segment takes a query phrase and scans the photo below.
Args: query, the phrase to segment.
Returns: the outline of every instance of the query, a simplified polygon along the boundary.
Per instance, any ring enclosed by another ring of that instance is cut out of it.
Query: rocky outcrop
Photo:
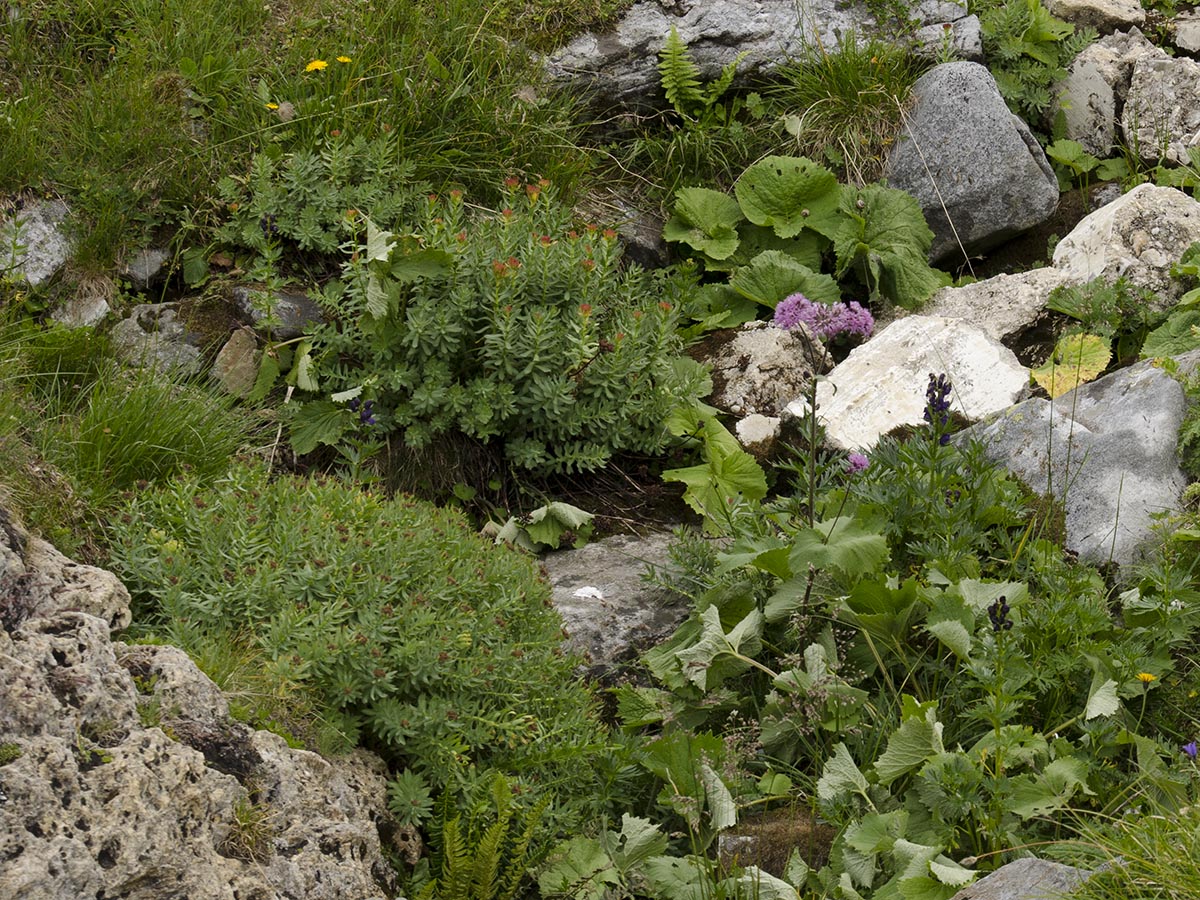
[[[366,900],[391,896],[395,880],[381,852],[381,833],[389,833],[382,762],[364,753],[333,760],[290,747],[279,735],[254,730],[231,719],[225,698],[182,652],[170,647],[128,646],[110,641],[110,629],[129,622],[129,596],[112,574],[71,563],[0,511],[0,796],[0,897],[53,900],[69,897],[120,897],[129,900],[276,900]]]
[[[1040,494],[1050,494],[1064,504],[1066,520],[1066,546],[1088,562],[1130,565],[1152,537],[1154,515],[1178,509],[1187,480],[1175,457],[1178,433],[1187,405],[1179,383],[1147,361],[1086,384],[1051,401],[1032,398],[956,435],[955,441],[979,440],[989,456]]]
[[[1189,149],[1200,151],[1200,63],[1185,57],[1171,57],[1160,50],[1155,54],[1147,54],[1138,58],[1134,65],[1127,98],[1121,113],[1121,126],[1127,144],[1134,149],[1143,161],[1151,164],[1190,165]]]
[[[615,665],[635,659],[638,651],[647,649],[669,636],[690,611],[690,604],[677,593],[646,582],[644,574],[649,567],[662,571],[672,567],[667,550],[672,536],[660,533],[643,538],[625,535],[612,536],[577,549],[548,553],[542,561],[552,587],[554,605],[563,619],[569,647],[589,661],[592,677],[603,677]]]
[[[1185,289],[1182,283],[1170,275],[1171,267],[1192,243],[1200,240],[1200,202],[1177,189],[1143,184],[1087,216],[1056,246],[1053,256],[1054,268],[1076,283],[1101,277],[1110,282],[1122,276],[1135,286],[1148,289],[1158,295],[1157,308],[1167,309],[1174,305]]]
[[[26,206],[7,221],[0,222],[0,272],[34,287],[41,285],[58,272],[71,256],[72,245],[63,227],[69,213],[67,205],[60,200],[34,203]]]
[[[1032,858],[1024,858],[1008,863],[978,881],[956,893],[950,900],[1056,900],[1069,895],[1090,876],[1088,871],[1059,863]]]
[[[1146,12],[1137,0],[1050,0],[1046,4],[1047,9],[1054,15],[1079,27],[1093,28],[1102,34],[1106,34],[1122,29],[1143,26],[1146,20]]]
[[[738,71],[747,74],[764,72],[811,47],[833,48],[847,34],[867,35],[882,31],[865,4],[834,0],[814,0],[798,7],[793,0],[643,0],[634,4],[611,30],[584,34],[547,58],[545,67],[552,78],[587,93],[606,106],[641,108],[662,103],[657,66],[659,52],[672,27],[676,28],[703,74],[713,77],[744,53]],[[943,0],[923,0],[911,12],[920,24],[936,26],[927,33],[937,45],[943,40],[943,24],[951,24],[951,44],[969,54],[978,54],[978,20],[967,16],[963,6]]]
[[[1047,220],[1058,206],[1058,182],[1041,148],[1025,124],[1010,112],[987,68],[967,61],[936,66],[917,81],[911,94],[912,104],[900,135],[888,157],[884,175],[889,185],[906,191],[918,199],[934,236],[929,259],[956,266],[972,253],[993,247],[1010,237]]]
[[[924,421],[925,395],[929,373],[945,373],[953,384],[952,410],[971,419],[979,419],[1013,405],[1028,385],[1028,372],[1009,349],[980,329],[964,321],[930,316],[912,316],[895,321],[853,352],[817,384],[817,410],[826,430],[826,438],[833,446],[845,450],[870,449],[883,434],[901,425],[919,425]],[[807,402],[802,398],[790,404],[786,412],[799,418],[807,413]]]

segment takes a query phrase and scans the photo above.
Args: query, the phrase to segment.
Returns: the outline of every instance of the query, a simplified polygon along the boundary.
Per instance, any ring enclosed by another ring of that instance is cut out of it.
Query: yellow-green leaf
[[[1060,339],[1046,363],[1031,373],[1036,382],[1045,389],[1053,399],[1081,385],[1094,379],[1106,369],[1111,359],[1111,349],[1108,339],[1092,334],[1071,334]]]

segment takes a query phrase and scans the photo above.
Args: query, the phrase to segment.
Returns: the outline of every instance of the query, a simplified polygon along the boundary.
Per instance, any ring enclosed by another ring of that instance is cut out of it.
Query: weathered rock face
[[[1200,64],[1185,57],[1173,58],[1160,51],[1155,55],[1148,54],[1138,58],[1134,65],[1127,98],[1121,114],[1121,125],[1127,142],[1144,161],[1151,163],[1162,161],[1176,165],[1189,165],[1188,148],[1200,148]]]
[[[1084,870],[1050,861],[1028,858],[1015,860],[1003,866],[982,879],[956,893],[951,900],[1052,900],[1068,895],[1087,879],[1090,873]]]
[[[667,550],[671,535],[659,534],[647,537],[615,536],[591,543],[577,550],[566,550],[547,554],[542,560],[553,589],[553,603],[563,619],[569,648],[582,655],[592,664],[592,675],[603,675],[608,668],[635,657],[638,651],[652,646],[668,636],[687,615],[690,607],[685,599],[662,588],[646,583],[642,576],[648,565],[662,570],[671,566]]]
[[[980,329],[964,321],[930,316],[911,316],[893,322],[865,344],[857,348],[817,386],[818,413],[825,425],[827,440],[838,449],[868,449],[884,434],[901,425],[922,424],[929,373],[945,373],[953,384],[952,410],[975,420],[1007,408],[1019,398],[1028,385],[1028,372],[1009,349]],[[804,416],[807,406],[803,399],[793,402],[786,411],[795,417]]]
[[[655,104],[659,91],[658,54],[673,25],[688,46],[693,58],[705,76],[712,77],[744,52],[738,71],[750,74],[765,71],[811,46],[835,47],[842,36],[849,34],[867,35],[877,31],[875,20],[864,4],[833,0],[815,0],[800,7],[792,0],[646,0],[634,4],[610,32],[584,34],[545,60],[549,76],[589,92],[605,105],[637,108]],[[917,5],[913,15],[923,24],[951,23],[954,34],[951,42],[969,52],[979,53],[970,36],[977,36],[978,22],[959,36],[959,23],[968,18],[960,5],[940,0],[927,0]],[[940,43],[942,29],[938,27],[929,33]]]
[[[45,201],[27,206],[9,221],[0,223],[0,270],[13,269],[12,274],[34,288],[51,278],[68,260],[72,251],[70,242],[62,227],[69,213],[68,207],[62,201]],[[14,253],[14,241],[17,247]]]
[[[1052,0],[1047,4],[1047,9],[1054,15],[1077,26],[1093,28],[1103,34],[1111,33],[1116,30],[1142,26],[1146,19],[1146,12],[1136,0]]]
[[[189,331],[179,315],[178,303],[136,305],[130,315],[112,328],[111,337],[114,348],[126,362],[132,365],[187,376],[198,374],[202,365],[198,338]]]
[[[0,509],[0,742],[6,762],[0,764],[0,897],[42,900],[82,897],[121,897],[130,900],[240,900],[380,898],[393,895],[394,879],[380,851],[380,832],[389,828],[382,762],[363,753],[331,762],[309,752],[290,749],[278,735],[253,730],[230,719],[225,698],[182,652],[170,647],[126,646],[110,642],[109,627],[128,622],[128,593],[111,574],[71,563],[43,542],[30,538]]]
[[[1063,273],[1051,267],[1044,267],[1012,275],[1004,274],[963,286],[944,288],[934,295],[922,310],[922,314],[966,320],[978,327],[991,337],[1010,346],[1023,334],[1035,327],[1042,316],[1049,293],[1069,280]]]
[[[939,65],[920,78],[912,90],[912,106],[902,132],[888,157],[884,175],[889,185],[907,191],[918,199],[934,236],[929,259],[956,264],[964,259],[960,245],[968,253],[986,249],[1049,218],[1058,204],[1058,182],[1040,147],[1026,125],[1010,112],[986,67],[969,61]]]
[[[1183,390],[1175,380],[1147,362],[1122,370],[1049,401],[1037,397],[1016,405],[991,420],[963,431],[954,440],[978,439],[985,445],[989,457],[1001,464],[1038,493],[1051,494],[1064,503],[1066,518],[1066,546],[1088,561],[1098,563],[1112,561],[1124,566],[1132,563],[1151,536],[1152,515],[1178,508],[1186,482],[1175,455],[1178,432],[1186,407]]]
[[[821,343],[802,323],[793,330],[780,329],[769,322],[755,321],[713,335],[695,349],[694,355],[712,368],[713,391],[709,401],[719,408],[738,416],[753,414],[778,417],[789,402],[807,391],[814,376],[828,371],[833,361]]]
[[[301,336],[307,329],[324,321],[320,306],[306,294],[286,291],[275,292],[267,304],[261,303],[260,292],[251,286],[240,285],[233,288],[232,296],[237,309],[254,327],[273,340],[290,340]]]
[[[1056,247],[1053,257],[1053,266],[1071,280],[1081,283],[1101,276],[1110,282],[1123,275],[1132,284],[1154,291],[1159,297],[1158,309],[1167,309],[1174,305],[1185,288],[1170,276],[1170,268],[1193,242],[1200,240],[1200,203],[1177,189],[1143,184],[1084,218]]]

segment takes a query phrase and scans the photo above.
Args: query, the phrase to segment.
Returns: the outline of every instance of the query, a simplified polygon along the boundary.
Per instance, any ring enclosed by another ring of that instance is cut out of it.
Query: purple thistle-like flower
[[[1182,746],[1181,750],[1189,759],[1194,760],[1197,758],[1198,750],[1197,740],[1192,740],[1192,741]]]
[[[871,313],[855,301],[831,304],[815,303],[800,293],[795,293],[778,302],[775,310],[774,323],[781,328],[789,331],[802,322],[821,340],[829,340],[843,334],[867,338],[873,333],[875,323]]]
[[[868,468],[870,463],[867,456],[858,452],[853,452],[847,455],[847,472],[852,475],[858,474],[864,471]]]

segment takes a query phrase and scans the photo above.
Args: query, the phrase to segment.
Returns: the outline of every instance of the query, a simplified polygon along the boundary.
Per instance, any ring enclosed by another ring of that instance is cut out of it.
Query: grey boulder
[[[906,191],[918,199],[934,236],[929,259],[953,264],[964,261],[964,254],[985,250],[1047,220],[1057,207],[1059,192],[1056,177],[1036,139],[1025,124],[1009,110],[987,68],[973,62],[955,62],[936,66],[920,78],[912,90],[912,108],[886,163],[885,177],[889,185]]]

